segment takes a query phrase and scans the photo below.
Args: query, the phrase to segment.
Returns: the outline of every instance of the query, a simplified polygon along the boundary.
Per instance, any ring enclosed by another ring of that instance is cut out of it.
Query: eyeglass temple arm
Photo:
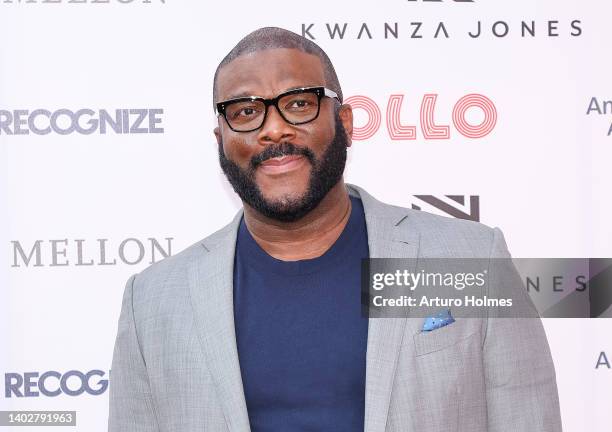
[[[327,88],[324,88],[324,95],[328,97],[337,99],[340,103],[341,101],[338,95],[333,91]]]

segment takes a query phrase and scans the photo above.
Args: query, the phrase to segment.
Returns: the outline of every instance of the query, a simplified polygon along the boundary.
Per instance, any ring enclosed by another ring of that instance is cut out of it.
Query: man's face
[[[352,131],[352,114],[348,106],[339,107],[335,99],[324,97],[321,101],[319,116],[312,122],[300,125],[291,125],[285,121],[274,107],[269,107],[266,119],[261,128],[251,132],[236,132],[231,130],[223,117],[219,116],[219,126],[214,130],[219,146],[219,156],[222,169],[230,182],[243,201],[264,215],[282,221],[296,221],[314,208],[341,178],[346,160],[346,149],[350,144],[350,135]],[[323,67],[318,57],[293,49],[282,48],[261,51],[239,57],[220,70],[217,82],[218,102],[246,95],[272,98],[288,90],[301,87],[325,86]]]

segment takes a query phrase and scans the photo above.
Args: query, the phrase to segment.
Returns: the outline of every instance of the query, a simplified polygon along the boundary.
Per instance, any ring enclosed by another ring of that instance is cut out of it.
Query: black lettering
[[[601,366],[606,366],[609,370],[611,367],[610,363],[608,360],[606,353],[603,351],[599,353],[598,359],[595,368],[596,369],[597,369]]]
[[[443,22],[439,22],[438,26],[434,35],[434,38],[437,38],[440,31],[441,29],[445,35],[446,38],[449,38],[449,35],[445,27]]]
[[[481,33],[481,27],[482,29],[481,21],[478,21],[477,28],[477,33],[475,34],[470,33],[472,32],[468,32],[468,35],[473,38],[477,38],[480,37]]]
[[[315,40],[315,38],[310,32],[311,28],[315,25],[312,23],[307,26],[306,28],[306,24],[302,24],[302,36],[304,37],[308,36],[310,39]]]
[[[492,31],[495,36],[499,38],[507,36],[509,31],[509,27],[507,23],[503,21],[498,21],[494,23],[492,27]],[[497,31],[500,24],[503,28],[502,32]]]
[[[597,100],[596,97],[592,97],[587,110],[586,114],[588,115],[592,112],[590,111],[597,111],[598,114],[602,114],[601,108],[600,108]]]
[[[411,36],[411,38],[423,38],[423,36],[419,34],[418,33],[422,25],[422,22],[411,22],[410,25],[413,26],[414,26],[413,32]]]
[[[364,30],[367,34],[369,39],[373,39],[372,38],[371,34],[368,28],[366,23],[363,23],[358,34],[358,35],[357,39],[361,39],[361,36]]]
[[[551,37],[557,37],[560,35],[559,34],[555,32],[558,30],[557,24],[558,26],[558,21],[556,20],[551,20],[553,21],[548,21],[548,35]]]
[[[331,39],[335,39],[336,34],[338,35],[340,39],[343,39],[347,27],[347,23],[344,23],[344,24],[341,31],[340,28],[336,22],[333,27],[333,31],[329,24],[326,24],[327,29]]]
[[[573,30],[571,33],[571,35],[577,37],[582,35],[582,30],[581,25],[580,27],[581,21],[579,20],[574,20],[571,22],[571,26]]]
[[[532,279],[529,277],[526,278],[526,287],[528,292],[530,292],[530,290],[532,287],[534,288],[536,292],[540,292],[540,279],[538,275],[536,278],[536,283],[534,283]]]
[[[531,27],[529,27],[528,23],[524,21],[522,21],[521,30],[521,36],[525,38],[526,33],[528,33],[533,37],[535,37],[535,21],[531,20]]]
[[[581,292],[585,291],[587,287],[586,278],[584,275],[578,275],[575,280],[578,285],[576,286],[575,290]]]
[[[392,24],[394,24],[394,29],[392,30],[388,23],[385,23],[385,30],[384,32],[386,40],[388,38],[388,34],[391,33],[395,39],[398,39],[398,23],[396,22]]]

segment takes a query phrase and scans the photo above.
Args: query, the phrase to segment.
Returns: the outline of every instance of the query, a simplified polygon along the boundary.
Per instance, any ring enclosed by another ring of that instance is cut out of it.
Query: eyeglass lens
[[[300,93],[287,95],[280,98],[277,105],[281,114],[286,121],[296,124],[303,123],[313,120],[317,116],[319,101],[317,94],[304,92]],[[263,124],[265,113],[265,105],[262,101],[257,100],[253,101],[244,101],[232,103],[226,106],[225,111],[227,120],[231,127],[237,130],[249,130],[258,128]]]

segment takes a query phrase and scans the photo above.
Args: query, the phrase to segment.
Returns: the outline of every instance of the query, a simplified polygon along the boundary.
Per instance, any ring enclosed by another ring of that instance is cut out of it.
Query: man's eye
[[[300,109],[309,108],[311,104],[311,102],[307,100],[301,99],[297,99],[292,101],[287,105],[287,109],[291,109],[295,110],[296,109]]]
[[[252,117],[258,114],[258,111],[256,107],[243,107],[232,111],[231,117],[234,118],[239,118]]]

